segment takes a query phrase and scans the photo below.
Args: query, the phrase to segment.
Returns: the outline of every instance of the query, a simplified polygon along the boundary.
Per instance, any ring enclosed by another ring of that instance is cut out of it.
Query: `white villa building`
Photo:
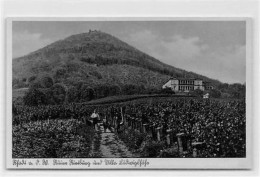
[[[169,81],[162,86],[163,89],[167,88],[171,88],[173,91],[178,92],[187,92],[198,89],[203,90],[201,91],[213,89],[209,82],[203,82],[203,80],[201,79],[180,78],[170,78]]]

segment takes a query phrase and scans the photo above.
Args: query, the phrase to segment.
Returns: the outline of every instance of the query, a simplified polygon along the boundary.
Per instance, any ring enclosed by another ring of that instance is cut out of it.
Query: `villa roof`
[[[174,79],[179,80],[203,80],[199,78],[187,78],[181,77],[183,78],[170,78],[170,80]]]

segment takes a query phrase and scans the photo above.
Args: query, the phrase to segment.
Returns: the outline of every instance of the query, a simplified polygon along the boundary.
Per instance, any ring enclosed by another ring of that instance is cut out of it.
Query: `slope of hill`
[[[91,86],[96,85],[110,84],[120,86],[125,84],[142,85],[146,88],[159,88],[171,77],[181,77],[185,75],[187,77],[194,78],[199,77],[216,85],[220,82],[200,75],[167,65],[152,57],[138,50],[124,42],[108,34],[98,31],[89,31],[91,32],[74,35],[62,40],[53,43],[43,48],[22,57],[17,58],[13,60],[13,79],[22,80],[28,80],[28,78],[41,75],[49,75],[54,78],[55,82],[63,83],[68,86],[74,85],[79,82],[85,82]]]

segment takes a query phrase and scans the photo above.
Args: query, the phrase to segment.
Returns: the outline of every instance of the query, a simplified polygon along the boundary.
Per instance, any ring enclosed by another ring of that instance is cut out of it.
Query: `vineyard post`
[[[112,121],[111,125],[111,128],[114,128],[114,116],[110,117],[112,118],[111,123]]]
[[[193,148],[193,157],[196,158],[197,156],[197,149],[195,148]]]
[[[115,117],[115,122],[114,129],[117,130],[118,125],[118,121],[117,123],[118,119],[117,121],[118,117]]]
[[[148,133],[152,138],[152,125],[148,124],[147,128],[148,127],[147,133],[148,131]]]
[[[141,119],[138,119],[138,129],[137,127],[138,131],[142,132],[141,131]]]
[[[128,127],[131,128],[131,117],[128,117]]]
[[[113,120],[113,128],[115,128],[116,121],[116,117],[114,115]]]
[[[116,126],[117,120],[117,116],[115,116],[114,119],[114,129]]]
[[[156,129],[157,133],[157,141],[161,141],[161,132],[160,134],[161,127],[157,127]]]
[[[124,115],[124,124],[127,128],[128,123],[127,122],[127,117],[128,116]]]
[[[111,116],[111,125],[113,128],[114,124],[114,116]]]
[[[188,136],[187,139],[187,146],[188,150],[192,148],[191,144],[192,142],[191,136]]]
[[[172,140],[172,135],[171,137],[172,133],[172,129],[168,129],[167,131],[166,129],[167,134],[166,137],[168,146],[169,146],[173,143]]]
[[[129,118],[125,116],[125,126],[128,127],[129,127],[129,121],[128,123],[129,119]]]
[[[147,124],[143,124],[143,133],[147,133]]]
[[[140,119],[136,118],[136,130],[140,131],[139,130],[139,120]]]
[[[143,120],[139,119],[139,131],[142,132],[142,121]]]
[[[155,141],[156,139],[156,135],[155,128],[155,124],[153,124],[152,127],[152,136]]]
[[[196,156],[200,155],[200,151],[203,147],[205,144],[204,142],[194,142],[193,144],[192,142],[193,153],[193,157],[198,157]]]
[[[151,136],[152,138],[153,136],[153,124],[149,124],[149,133]]]
[[[125,116],[124,117],[122,107],[120,108],[121,112],[121,122],[123,122],[125,126]]]
[[[164,137],[163,136],[163,126],[161,126],[159,130],[160,134],[160,138]]]
[[[135,118],[131,117],[131,129],[134,129],[134,119]]]
[[[127,126],[130,127],[131,125],[131,117],[128,117],[127,120]]]
[[[182,138],[184,135],[184,133],[178,133],[177,135],[176,133],[178,144],[179,153],[182,154],[183,153],[183,149]]]
[[[130,129],[131,125],[131,117],[128,117],[128,126]]]
[[[136,130],[138,130],[139,132],[140,128],[139,119],[137,117],[136,122],[136,126],[137,124]]]
[[[150,124],[149,127],[149,132],[152,138],[153,136],[153,124]]]
[[[134,119],[136,120],[136,128],[134,129],[139,130],[139,119],[138,118]]]

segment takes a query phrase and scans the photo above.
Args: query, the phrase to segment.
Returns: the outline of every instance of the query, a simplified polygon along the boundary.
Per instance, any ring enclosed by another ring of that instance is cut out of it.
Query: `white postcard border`
[[[246,17],[177,17],[179,18],[171,17],[103,17],[93,17],[81,18],[72,17],[74,18],[56,17],[51,18],[33,17],[14,17],[6,19],[6,35],[7,33],[6,42],[6,116],[6,168],[11,169],[251,169],[253,164],[254,140],[253,129],[252,130],[254,118],[252,113],[253,101],[252,95],[253,91],[253,61],[254,56],[252,54],[253,44],[253,20]],[[118,159],[109,158],[91,159],[93,158],[83,159],[60,159],[59,160],[68,162],[71,160],[79,161],[84,160],[92,164],[88,167],[83,165],[54,165],[53,161],[58,159],[19,159],[20,160],[24,160],[28,163],[25,165],[17,165],[17,159],[12,159],[12,133],[12,21],[101,21],[106,20],[115,21],[119,20],[130,21],[135,21],[139,20],[143,21],[148,20],[173,20],[182,21],[186,20],[193,21],[201,21],[205,20],[209,21],[246,21],[246,158],[171,158],[116,158]],[[148,162],[147,166],[119,165],[121,159],[132,161],[138,161],[142,160]],[[118,165],[105,165],[105,160],[116,161]],[[101,160],[103,160],[102,165],[92,165]],[[39,160],[39,164],[36,166],[37,160]],[[43,165],[46,164],[46,160],[48,161],[48,165]],[[30,161],[33,165],[29,165]]]

